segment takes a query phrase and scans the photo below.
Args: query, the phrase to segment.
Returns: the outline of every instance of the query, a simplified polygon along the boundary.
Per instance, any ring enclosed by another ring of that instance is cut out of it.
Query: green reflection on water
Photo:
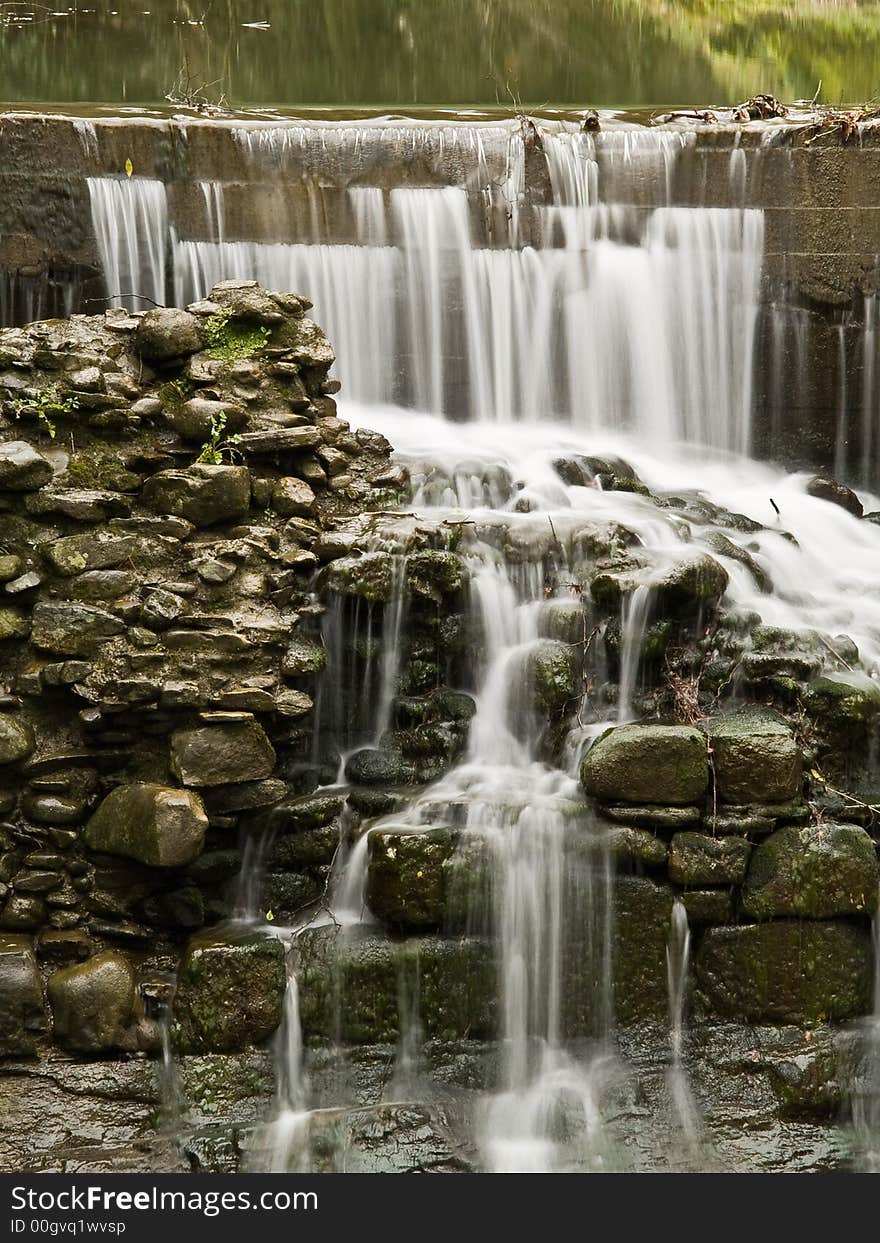
[[[824,102],[864,102],[880,94],[880,1],[823,0],[771,4],[764,0],[433,0],[115,0],[93,0],[58,16],[50,5],[0,4],[0,65],[0,100],[5,102],[151,105],[162,102],[185,58],[192,76],[240,107],[352,106],[403,107],[510,105],[507,83],[524,105],[645,106],[734,103],[762,89],[786,99],[811,97],[820,78]],[[244,29],[243,22],[269,22],[268,30]],[[34,21],[9,21],[32,13]]]

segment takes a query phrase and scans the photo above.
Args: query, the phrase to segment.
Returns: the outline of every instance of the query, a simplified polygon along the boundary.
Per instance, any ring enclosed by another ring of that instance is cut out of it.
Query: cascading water
[[[673,568],[710,554],[727,575],[726,606],[774,627],[853,639],[866,677],[880,667],[880,530],[806,494],[803,479],[751,461],[754,351],[763,251],[763,214],[743,207],[748,186],[742,151],[730,163],[732,207],[681,207],[673,201],[674,168],[687,136],[652,130],[586,135],[563,129],[542,135],[552,202],[534,206],[523,198],[524,139],[510,131],[503,179],[492,180],[478,130],[453,130],[446,147],[409,126],[369,131],[327,129],[320,158],[368,179],[372,156],[383,142],[471,166],[467,184],[346,190],[355,242],[326,239],[314,211],[283,241],[261,242],[231,237],[219,187],[203,186],[208,236],[198,240],[169,235],[163,197],[136,180],[89,183],[107,283],[134,278],[158,291],[167,243],[175,302],[204,296],[217,278],[242,277],[308,294],[336,347],[345,417],[386,434],[411,473],[413,506],[430,527],[451,518],[460,528],[475,630],[482,636],[474,687],[477,705],[465,755],[451,771],[340,851],[328,892],[335,917],[346,930],[371,922],[366,885],[371,836],[385,826],[418,831],[454,824],[464,879],[476,858],[478,881],[466,894],[469,928],[496,944],[501,1061],[498,1088],[483,1100],[475,1128],[483,1164],[493,1170],[600,1169],[617,1164],[602,1105],[621,1068],[613,1050],[613,863],[579,790],[574,759],[603,726],[640,715],[640,659],[654,592]],[[585,597],[571,552],[599,531],[632,554],[622,598],[617,707],[596,696],[568,739],[571,772],[548,765],[530,687],[531,662],[552,604]],[[329,668],[320,690],[318,738],[345,750],[379,740],[391,722],[406,606],[401,549],[375,545],[394,559],[394,587],[379,624],[361,601],[332,603],[323,628]],[[267,1161],[278,1170],[300,1161],[308,1130],[298,1029],[296,980],[291,981],[279,1057],[286,1069]],[[683,1011],[689,948],[686,914],[677,904],[668,949],[672,1059],[668,1082],[679,1123],[691,1145],[700,1138],[700,1122],[683,1066]],[[312,140],[304,127],[274,127],[241,133],[242,150],[258,165],[280,169]],[[408,979],[394,1088],[404,1092],[416,1073],[420,1038],[417,981]],[[595,471],[577,466],[598,454],[627,466],[648,489],[597,486]],[[804,315],[784,310],[773,321],[779,349],[805,350]],[[509,206],[503,235],[476,228],[476,216],[501,200]],[[865,365],[865,453],[872,453],[873,371]],[[363,705],[358,720],[344,716],[350,702]],[[864,346],[873,360],[873,318]],[[774,401],[786,399],[782,370]],[[142,204],[154,194],[149,227]]]
[[[685,1010],[689,977],[691,938],[686,909],[681,899],[676,899],[673,905],[666,953],[669,1000],[671,1061],[667,1074],[667,1081],[676,1119],[681,1128],[685,1142],[692,1156],[696,1153],[701,1137],[702,1126],[698,1108],[692,1094],[685,1062]]]

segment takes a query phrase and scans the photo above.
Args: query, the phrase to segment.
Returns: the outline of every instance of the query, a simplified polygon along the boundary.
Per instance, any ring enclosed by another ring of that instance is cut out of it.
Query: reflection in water
[[[825,101],[860,101],[874,96],[880,37],[880,3],[842,0],[685,0],[672,6],[664,0],[434,0],[429,4],[403,0],[326,0],[321,5],[293,4],[288,0],[154,0],[147,6],[96,0],[84,10],[73,4],[56,12],[24,4],[3,4],[0,19],[0,78],[3,102],[163,103],[185,62],[191,83],[211,85],[205,94],[240,106],[457,104],[470,105],[569,103],[606,106],[736,102],[763,89],[789,99],[811,97],[821,76]],[[37,21],[15,21],[25,11],[37,12]]]

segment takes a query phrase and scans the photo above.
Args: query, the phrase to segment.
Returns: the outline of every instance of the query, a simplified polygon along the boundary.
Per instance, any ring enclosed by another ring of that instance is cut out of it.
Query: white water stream
[[[337,352],[344,418],[385,433],[413,479],[414,504],[426,521],[467,521],[471,604],[485,638],[467,754],[457,767],[393,818],[394,825],[423,829],[455,820],[465,841],[482,845],[491,876],[488,924],[497,945],[502,1074],[499,1090],[485,1101],[477,1128],[482,1160],[492,1170],[608,1169],[610,1151],[602,1121],[602,1094],[618,1072],[612,1049],[611,928],[612,873],[578,791],[575,762],[596,721],[570,747],[572,772],[549,768],[538,759],[538,730],[525,693],[529,656],[540,637],[547,558],[563,563],[585,531],[617,525],[632,533],[647,566],[623,611],[619,720],[631,719],[639,688],[639,653],[650,616],[651,585],[667,566],[705,550],[729,573],[726,608],[758,614],[768,625],[849,638],[858,646],[861,677],[880,671],[880,528],[806,494],[805,479],[751,460],[754,350],[763,254],[763,216],[746,208],[744,154],[730,161],[734,207],[684,208],[669,201],[675,162],[687,139],[660,130],[627,131],[600,141],[566,130],[543,138],[554,202],[538,209],[544,245],[521,247],[523,144],[512,136],[503,179],[492,181],[478,128],[449,140],[442,158],[472,160],[470,186],[349,190],[358,244],[327,244],[315,214],[289,242],[266,243],[228,237],[221,186],[203,186],[208,237],[181,240],[168,227],[163,186],[143,180],[91,180],[92,209],[109,291],[163,297],[167,263],[176,304],[205,295],[217,278],[244,277],[308,294]],[[308,1129],[295,980],[291,980],[281,1045],[284,1076],[270,1162],[275,1169],[300,1159]],[[688,951],[687,921],[676,907],[669,951],[673,1055],[670,1082],[681,1123],[693,1139],[698,1124],[682,1066],[681,1022]],[[402,590],[382,620],[384,642],[377,711],[351,729],[353,745],[380,735],[390,718],[404,617]],[[563,483],[553,463],[576,454],[623,457],[654,496]],[[364,900],[369,837],[364,834],[336,870],[334,912],[343,926],[371,919]],[[327,131],[324,159],[348,159],[359,169],[380,142],[420,143],[414,132],[357,132]],[[241,134],[245,153],[280,168],[307,142],[300,126]],[[504,244],[474,244],[473,188],[510,206]],[[874,372],[865,364],[865,455],[874,453]],[[754,559],[764,582],[710,539],[720,533]],[[780,349],[800,320],[772,318]],[[570,971],[573,927],[584,972],[573,986]],[[709,500],[717,509],[712,523],[686,500]],[[416,1055],[403,1033],[404,1062]],[[779,402],[791,379],[779,376]]]

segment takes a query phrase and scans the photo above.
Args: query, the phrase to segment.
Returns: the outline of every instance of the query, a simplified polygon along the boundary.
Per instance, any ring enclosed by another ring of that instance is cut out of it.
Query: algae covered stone
[[[880,873],[873,841],[865,830],[855,825],[828,823],[785,827],[773,833],[756,847],[743,891],[743,911],[752,918],[765,919],[781,916],[797,916],[816,919],[876,910]]]
[[[145,783],[136,783],[119,787],[108,794],[89,821],[84,834],[87,845],[95,851],[131,858],[153,867],[177,867],[190,864],[202,851],[208,820],[201,798],[191,791]]]
[[[723,1019],[759,1023],[788,1023],[813,1025],[821,1021],[843,1021],[869,1012],[871,1004],[872,956],[870,936],[865,929],[844,921],[831,922],[778,920],[768,923],[708,928],[703,936],[694,961],[699,1001],[703,1009]]]
[[[241,713],[215,714],[223,719],[193,729],[176,731],[171,738],[171,770],[185,786],[201,787],[256,781],[269,776],[275,768],[275,752],[261,725],[249,714]]]
[[[668,1005],[666,955],[674,896],[670,886],[645,877],[618,877],[613,896],[613,977],[615,1013],[619,1022],[625,1024],[664,1019]]]
[[[82,1053],[99,1053],[120,1048],[125,1044],[127,1031],[133,1016],[135,993],[135,977],[131,964],[121,953],[110,951],[93,956],[86,961],[54,972],[48,980],[48,992],[52,1010],[55,1039],[68,1048]]]
[[[271,1036],[281,1021],[287,979],[283,944],[275,938],[253,933],[227,937],[206,934],[191,941],[181,962],[174,1004],[177,1042],[184,1052],[232,1052],[263,1042]]]
[[[122,633],[125,629],[125,623],[113,613],[93,606],[63,602],[55,603],[41,602],[33,609],[31,641],[38,647],[61,656],[87,656],[93,653],[100,644]]]
[[[696,802],[704,797],[708,784],[709,771],[705,736],[697,729],[679,725],[624,725],[609,730],[596,741],[584,757],[581,769],[582,782],[587,793],[609,803],[683,805]]]
[[[546,712],[560,710],[576,698],[578,687],[572,648],[563,642],[547,639],[536,644],[528,655],[528,675],[532,698],[539,709]]]
[[[700,832],[680,832],[673,835],[669,852],[669,876],[674,883],[687,885],[738,884],[745,878],[752,848],[750,843],[741,837],[714,837]]]
[[[712,749],[714,769],[718,798],[725,803],[738,804],[786,802],[798,796],[801,788],[802,774],[801,754],[788,725],[775,714],[759,710],[745,710],[709,722],[705,729]]]
[[[496,990],[496,963],[490,946],[475,938],[412,937],[397,943],[366,929],[329,926],[304,931],[294,942],[304,1040],[312,1044],[335,1040],[354,1045],[380,1044],[396,1040],[413,1014],[400,1013],[408,995],[416,1005],[421,1026],[427,1038],[447,1040],[490,1037],[494,1031],[494,998]]]
[[[367,889],[367,902],[371,910],[384,922],[399,928],[439,927],[443,922],[445,913],[447,863],[454,851],[454,835],[446,828],[411,830],[390,828],[370,831]]]

